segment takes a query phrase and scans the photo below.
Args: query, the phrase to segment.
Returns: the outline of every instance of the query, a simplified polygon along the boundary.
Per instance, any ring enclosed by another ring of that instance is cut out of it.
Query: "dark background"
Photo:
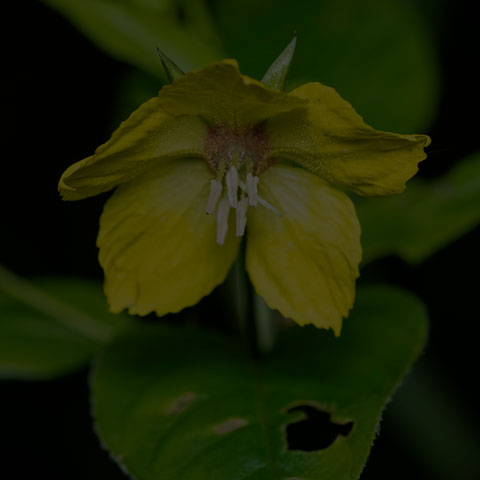
[[[90,154],[113,130],[108,112],[114,109],[119,83],[130,67],[109,58],[59,15],[38,1],[9,2],[3,13],[3,24],[14,27],[3,38],[3,145],[0,195],[2,208],[1,263],[17,273],[27,276],[57,274],[102,278],[95,245],[97,223],[105,198],[101,196],[76,203],[61,203],[56,191],[58,178],[67,166]],[[387,410],[362,479],[446,478],[445,469],[457,472],[455,479],[480,479],[475,453],[479,445],[477,335],[480,262],[478,252],[480,232],[479,227],[415,268],[393,257],[375,262],[364,269],[360,282],[386,281],[413,291],[426,303],[431,319],[430,340],[418,366],[404,383],[393,403]],[[1,450],[2,468],[12,472],[3,478],[19,479],[41,477],[53,479],[121,479],[125,477],[102,449],[92,430],[88,400],[87,375],[85,371],[69,377],[44,383],[4,382],[0,384],[0,432],[5,445]],[[478,26],[468,1],[448,1],[446,14],[437,26],[439,33],[439,54],[444,87],[436,122],[429,134],[433,141],[428,160],[421,165],[420,175],[428,179],[445,173],[456,160],[478,150],[480,98],[478,76],[473,70],[478,63]]]

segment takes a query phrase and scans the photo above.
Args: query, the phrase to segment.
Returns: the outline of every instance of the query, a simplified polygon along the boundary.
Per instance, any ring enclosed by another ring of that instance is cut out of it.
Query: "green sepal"
[[[262,79],[262,83],[273,89],[284,91],[285,87],[287,74],[295,51],[296,43],[296,34],[295,32],[292,40],[272,64],[267,71]]]
[[[157,52],[160,58],[166,75],[169,83],[172,83],[175,79],[185,75],[185,73],[168,57],[157,47]]]

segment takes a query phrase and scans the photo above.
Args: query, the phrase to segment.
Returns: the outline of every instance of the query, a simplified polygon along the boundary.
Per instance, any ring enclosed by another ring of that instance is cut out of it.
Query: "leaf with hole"
[[[340,339],[327,331],[295,326],[285,330],[271,354],[261,360],[250,358],[235,339],[216,332],[160,325],[143,325],[118,338],[99,355],[92,378],[92,403],[97,432],[117,462],[137,480],[292,480],[350,480],[357,479],[367,458],[383,408],[401,379],[422,349],[426,332],[426,316],[422,304],[410,294],[388,287],[368,287],[359,290],[355,307],[345,324]]]
[[[33,283],[23,280],[0,267],[0,378],[37,379],[53,378],[76,370],[86,365],[101,346],[129,323],[127,316],[110,314],[100,285],[92,281],[79,279],[54,277],[38,279]]]
[[[480,221],[480,153],[477,153],[456,163],[450,172],[440,178],[429,181],[414,178],[403,194],[383,199],[358,199],[356,207],[362,228],[363,262],[367,262],[386,255],[395,254],[413,264],[419,263],[478,225]]]

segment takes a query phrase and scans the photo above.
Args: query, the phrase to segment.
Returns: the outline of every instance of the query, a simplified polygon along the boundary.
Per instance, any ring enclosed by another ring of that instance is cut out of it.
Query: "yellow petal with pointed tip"
[[[419,162],[425,159],[424,147],[430,143],[429,137],[422,135],[402,135],[376,130],[366,124],[349,103],[342,99],[335,90],[318,83],[308,83],[292,91],[290,95],[310,101],[307,108],[296,110],[273,118],[266,124],[271,146],[269,158],[282,158],[292,160],[329,181],[349,188],[359,194],[368,196],[387,195],[402,192],[405,187],[405,182],[417,172]]]
[[[354,301],[355,280],[358,276],[358,265],[361,259],[360,228],[352,202],[346,194],[334,188],[317,176],[301,168],[284,165],[276,165],[267,170],[262,176],[259,185],[259,195],[280,211],[280,215],[259,205],[249,211],[246,264],[250,278],[257,292],[264,297],[269,306],[302,325],[310,323],[323,328],[332,328],[336,334],[340,333],[342,317],[346,317]]]
[[[204,139],[206,134],[206,126],[200,118],[186,116],[182,117],[173,117],[162,108],[159,98],[155,97],[140,106],[114,133],[109,141],[97,148],[95,154],[74,164],[67,169],[62,176],[59,183],[59,190],[65,200],[76,200],[99,194],[109,190],[120,184],[133,178],[157,163],[170,158],[180,158],[202,156]]]
[[[233,235],[228,235],[224,245],[220,246],[216,243],[216,215],[205,215],[205,209],[209,193],[211,174],[204,162],[193,159],[188,160],[164,162],[133,180],[120,186],[106,204],[101,218],[98,238],[99,258],[105,273],[105,290],[112,312],[119,312],[127,307],[129,313],[143,315],[153,311],[160,315],[178,311],[197,302],[224,280],[238,251],[238,239]]]
[[[198,115],[211,124],[244,126],[257,124],[270,117],[305,104],[305,100],[277,91],[268,88],[260,82],[240,74],[236,60],[224,60],[212,64],[198,71],[191,72],[177,79],[170,85],[164,87],[159,94],[162,106],[171,114],[180,115]]]

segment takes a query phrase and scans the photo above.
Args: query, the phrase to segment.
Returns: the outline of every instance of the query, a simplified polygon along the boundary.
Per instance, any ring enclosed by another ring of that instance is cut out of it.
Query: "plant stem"
[[[268,306],[263,298],[254,292],[253,291],[254,315],[254,320],[256,324],[257,338],[258,348],[263,354],[267,354],[272,350],[274,346],[276,330],[275,319],[275,314]]]
[[[258,340],[258,333],[254,300],[255,293],[252,285],[251,284],[244,268],[247,295],[246,296],[246,312],[244,333],[248,346],[254,357],[258,357],[261,353]]]
[[[274,323],[273,312],[266,304],[262,297],[257,294],[251,284],[246,271],[245,264],[245,242],[243,242],[232,272],[233,288],[233,295],[237,320],[238,329],[242,333],[249,348],[256,356],[267,353],[272,349],[274,342]]]

